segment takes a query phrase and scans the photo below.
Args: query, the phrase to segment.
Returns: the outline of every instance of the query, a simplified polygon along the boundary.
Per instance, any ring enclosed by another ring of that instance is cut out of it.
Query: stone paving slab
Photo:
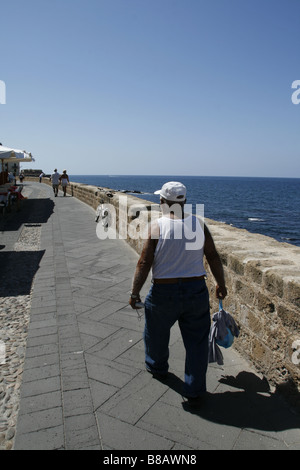
[[[209,392],[203,407],[198,410],[188,409],[181,396],[183,382],[184,350],[178,328],[173,327],[170,344],[170,377],[163,383],[154,379],[144,370],[143,323],[128,305],[128,294],[138,255],[122,240],[97,240],[93,209],[73,197],[61,197],[62,193],[54,199],[51,188],[43,184],[43,189],[54,204],[53,213],[42,225],[41,248],[44,252],[34,281],[32,305],[17,427],[14,449],[131,451],[144,450],[174,451],[219,450],[246,450],[300,449],[300,418],[275,391],[270,391],[268,385],[234,349],[224,351],[225,366],[210,365],[207,379]],[[149,286],[149,279],[143,291],[143,298]],[[35,187],[39,183],[27,183]]]

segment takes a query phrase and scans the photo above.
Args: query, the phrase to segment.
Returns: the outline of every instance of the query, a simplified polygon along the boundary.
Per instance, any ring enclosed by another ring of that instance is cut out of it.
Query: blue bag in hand
[[[223,356],[219,347],[220,346],[226,348],[231,347],[234,341],[234,336],[237,337],[239,336],[239,329],[236,324],[232,316],[224,310],[222,304],[222,300],[219,300],[219,311],[213,315],[213,323],[211,327],[209,339],[209,362],[216,362],[220,365],[223,365]]]

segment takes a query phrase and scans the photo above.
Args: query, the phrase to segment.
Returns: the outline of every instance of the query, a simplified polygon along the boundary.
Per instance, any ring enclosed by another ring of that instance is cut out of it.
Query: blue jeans
[[[187,282],[181,282],[174,284],[153,284],[145,300],[145,327],[144,331],[145,353],[145,360],[147,369],[154,373],[165,375],[168,371],[170,329],[178,321],[186,352],[185,369],[185,387],[184,394],[187,398],[200,396],[206,392],[206,376],[208,361],[208,340],[210,328],[209,294],[204,280],[195,280]]]

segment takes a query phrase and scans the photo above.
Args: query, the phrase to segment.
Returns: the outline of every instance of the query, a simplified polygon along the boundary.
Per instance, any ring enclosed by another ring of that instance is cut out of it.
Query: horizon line
[[[93,177],[97,176],[114,177],[133,176],[146,177],[183,177],[181,178],[187,177],[198,178],[196,177],[211,178],[252,178],[283,179],[300,179],[300,177],[290,176],[265,176],[231,175],[190,175],[174,174],[170,175],[164,174],[130,174],[132,173],[116,174],[111,173],[109,174],[81,174],[77,173],[71,174],[70,172],[70,176],[89,176]]]

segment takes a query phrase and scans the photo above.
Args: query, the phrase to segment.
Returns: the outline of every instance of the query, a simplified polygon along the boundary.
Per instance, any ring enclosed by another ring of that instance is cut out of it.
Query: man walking
[[[57,171],[57,169],[54,169],[54,173],[51,175],[50,179],[52,183],[53,191],[56,198],[58,194],[58,188],[60,181],[60,175]]]
[[[136,268],[129,303],[133,309],[140,300],[140,291],[152,267],[152,285],[145,301],[145,324],[144,335],[146,368],[155,378],[162,379],[167,376],[168,368],[170,330],[176,321],[178,322],[186,352],[185,369],[185,386],[184,395],[192,405],[197,404],[206,391],[206,376],[208,361],[208,341],[210,326],[209,295],[205,280],[206,274],[203,262],[204,254],[207,260],[217,284],[216,293],[217,298],[224,299],[227,294],[222,264],[211,235],[206,225],[202,228],[199,219],[192,215],[184,213],[184,205],[186,201],[186,187],[180,182],[168,182],[159,190],[154,193],[160,195],[162,217],[153,223]]]

